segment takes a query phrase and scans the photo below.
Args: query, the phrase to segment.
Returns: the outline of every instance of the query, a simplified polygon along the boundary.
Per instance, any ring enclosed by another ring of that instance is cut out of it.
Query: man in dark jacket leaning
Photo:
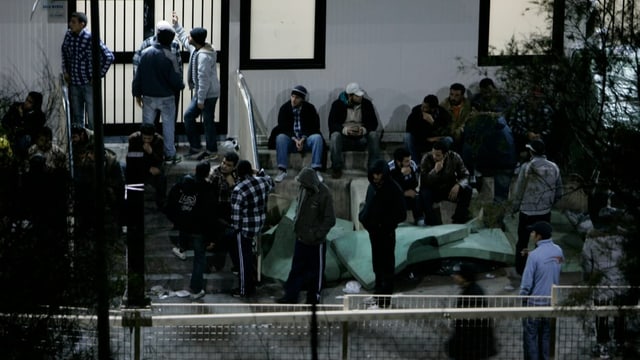
[[[395,260],[395,247],[396,241],[395,230],[398,224],[406,219],[406,209],[403,192],[398,184],[391,178],[387,163],[383,160],[377,160],[369,169],[368,174],[369,184],[364,205],[359,214],[359,220],[369,234],[371,245],[373,271],[375,275],[375,294],[392,295],[394,286]],[[390,298],[376,298],[378,307],[388,307],[390,303]]]
[[[307,303],[313,304],[319,301],[322,288],[326,258],[326,235],[335,224],[336,220],[332,197],[327,186],[319,180],[312,168],[304,167],[296,178],[300,184],[294,224],[294,231],[296,239],[292,265],[289,275],[284,287],[285,295],[276,301],[280,303],[297,303],[299,293],[304,286],[307,291]]]

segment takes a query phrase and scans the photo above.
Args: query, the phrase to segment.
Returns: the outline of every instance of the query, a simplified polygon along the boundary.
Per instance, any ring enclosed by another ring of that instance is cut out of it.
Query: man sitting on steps
[[[319,172],[322,167],[322,161],[324,141],[321,135],[319,117],[315,107],[310,103],[306,101],[307,95],[307,90],[304,86],[298,85],[291,90],[290,102],[288,101],[281,106],[278,115],[278,125],[272,130],[270,143],[275,142],[277,161],[277,165],[279,170],[278,175],[274,178],[275,182],[282,182],[287,175],[288,158],[289,153],[311,151],[311,168],[315,170],[317,175],[321,182],[323,181],[322,177]]]
[[[337,179],[341,177],[344,164],[343,149],[361,149],[366,145],[369,153],[368,162],[370,167],[380,156],[380,139],[376,130],[378,126],[378,120],[372,102],[364,97],[364,92],[357,83],[349,83],[346,88],[332,104],[329,115],[328,121],[331,143],[331,159],[333,172],[332,177]]]

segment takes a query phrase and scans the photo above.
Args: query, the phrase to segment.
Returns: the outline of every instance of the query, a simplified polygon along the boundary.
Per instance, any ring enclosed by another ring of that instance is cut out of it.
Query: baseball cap
[[[364,91],[360,86],[358,83],[352,82],[353,83],[349,83],[346,87],[346,93],[349,94],[353,94],[357,96],[362,96],[364,95]]]

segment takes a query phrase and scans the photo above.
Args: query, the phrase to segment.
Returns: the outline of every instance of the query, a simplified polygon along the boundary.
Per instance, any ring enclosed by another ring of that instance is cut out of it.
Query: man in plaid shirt
[[[69,86],[71,112],[73,123],[85,127],[84,115],[86,110],[87,116],[87,122],[86,127],[93,130],[94,126],[93,117],[92,63],[91,34],[85,28],[88,20],[86,14],[79,12],[72,13],[68,24],[69,28],[64,38],[62,45],[62,68],[65,80]],[[101,40],[100,43],[100,77],[104,77],[110,66],[114,61],[114,55]]]
[[[233,297],[250,297],[255,294],[256,286],[255,274],[256,270],[254,262],[253,242],[262,229],[266,216],[266,206],[268,194],[274,187],[274,183],[270,176],[266,175],[263,170],[256,172],[249,161],[241,160],[238,164],[237,171],[240,181],[234,188],[231,195],[231,205],[232,211],[231,220],[237,239],[239,258],[239,288],[232,291]]]

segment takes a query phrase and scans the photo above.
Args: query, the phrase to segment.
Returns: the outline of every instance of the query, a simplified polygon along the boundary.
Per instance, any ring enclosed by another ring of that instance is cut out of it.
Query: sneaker
[[[416,223],[417,226],[425,226],[425,222],[424,219],[419,219]]]
[[[599,358],[602,359],[610,359],[610,355],[609,352],[607,345],[600,345],[599,348]]]
[[[187,256],[185,251],[181,251],[178,247],[173,247],[172,251],[174,255],[178,257],[178,258],[182,260],[186,260]]]
[[[324,181],[324,179],[320,172],[321,171],[316,170],[315,172],[317,176],[319,181],[322,182]]]
[[[165,157],[165,163],[172,164],[176,164],[181,162],[182,161],[182,157],[178,155],[176,155],[169,157]]]
[[[372,304],[367,306],[367,310],[378,310],[381,308],[376,304]]]
[[[279,182],[278,183],[283,181],[287,175],[287,171],[285,170],[279,170],[279,171],[277,175],[274,179],[275,182]]]
[[[190,299],[192,300],[196,300],[201,298],[205,296],[205,292],[204,289],[197,293],[194,293],[190,294]]]
[[[240,289],[238,288],[234,289],[231,292],[232,297],[237,298],[249,298],[254,296],[255,292],[248,292],[242,293]]]
[[[507,291],[514,291],[515,289],[514,285],[508,284],[504,286],[504,290]]]
[[[219,156],[215,153],[211,153],[207,151],[205,151],[196,157],[196,160],[200,161],[205,160],[216,160],[218,157]]]

